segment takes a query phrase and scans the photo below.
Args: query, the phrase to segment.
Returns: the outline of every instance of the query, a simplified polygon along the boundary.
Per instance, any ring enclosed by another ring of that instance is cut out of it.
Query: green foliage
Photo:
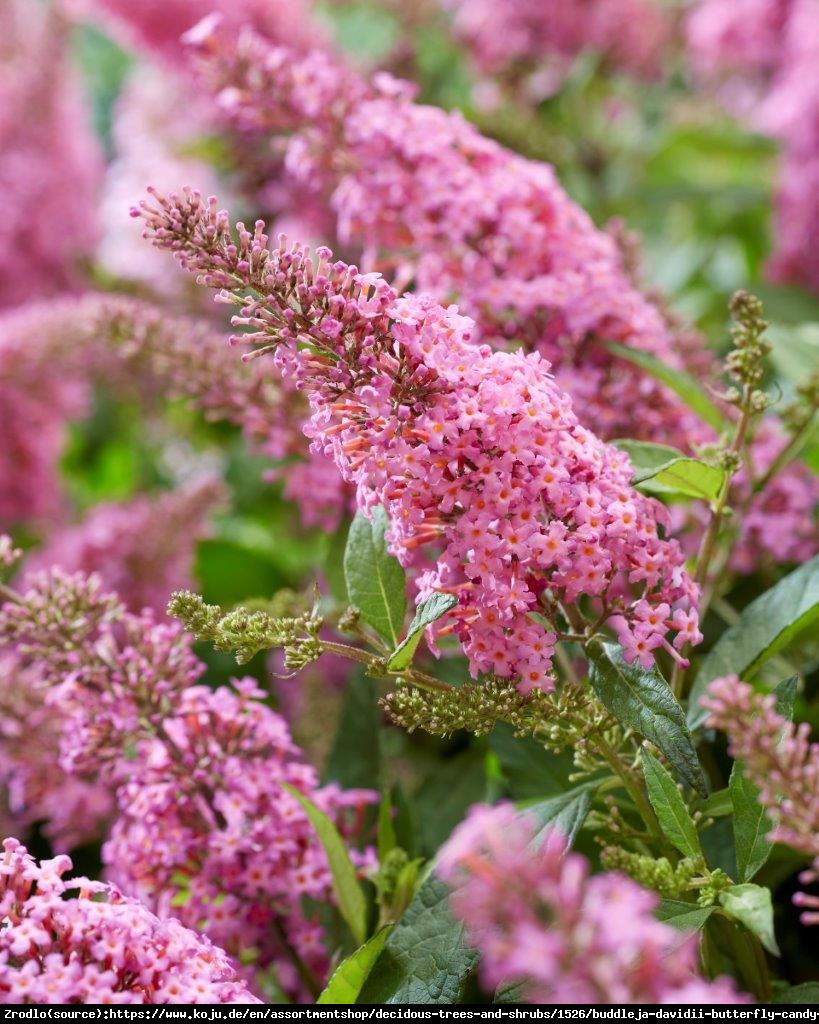
[[[381,772],[380,738],[381,720],[377,702],[377,689],[374,679],[364,676],[356,676],[349,681],[343,698],[337,730],[324,775],[327,780],[332,780],[348,788],[369,788],[377,785]]]
[[[673,460],[653,470],[636,473],[632,482],[640,490],[660,496],[678,496],[694,498],[711,503],[718,497],[726,481],[726,471],[693,458],[682,458]]]
[[[738,621],[721,635],[702,663],[690,695],[688,719],[691,729],[704,723],[707,714],[697,703],[713,679],[734,673],[744,678],[750,677],[760,665],[819,620],[819,555],[795,570],[751,603],[743,612]]]
[[[734,765],[730,776],[729,787],[733,809],[733,825],[738,876],[740,882],[750,881],[764,864],[770,854],[772,846],[766,838],[773,826],[764,808],[759,802],[759,788],[745,776],[743,762],[737,761]]]
[[[612,342],[608,346],[616,355],[636,365],[671,389],[706,423],[718,431],[724,430],[728,423],[722,412],[705,393],[700,383],[694,378],[677,368],[672,368],[649,353]]]
[[[413,657],[425,629],[457,604],[457,599],[453,594],[435,593],[428,598],[419,605],[403,639],[394,650],[388,661],[388,669],[395,671],[399,671],[408,667]]]
[[[392,930],[391,926],[384,926],[374,936],[341,963],[332,974],[325,988],[316,1000],[316,1004],[328,1004],[345,1005],[354,1004],[366,981],[374,964],[380,955]]]
[[[780,956],[774,933],[771,892],[768,888],[749,883],[734,886],[719,895],[719,901],[728,914],[757,936],[765,949],[774,955]]]
[[[389,524],[386,513],[381,506],[371,509],[372,518],[368,519],[359,511],[350,528],[344,559],[344,572],[350,603],[360,609],[362,617],[380,636],[394,647],[398,644],[406,612],[406,585],[404,572],[396,558],[388,552],[385,537]]]
[[[458,1002],[464,992],[466,980],[477,963],[477,953],[463,944],[463,926],[452,917],[448,904],[448,889],[432,874],[422,884],[410,905],[387,939],[383,950],[373,966],[358,998],[360,1004],[401,1004],[426,1003],[443,1005]]]
[[[547,829],[557,828],[573,843],[591,808],[591,797],[594,784],[588,783],[576,787],[561,795],[526,806],[525,813],[535,818],[538,824],[538,828],[533,837],[533,845],[538,845]]]
[[[701,793],[705,793],[705,783],[682,708],[672,693],[667,683],[655,668],[646,671],[637,663],[629,665],[622,659],[619,647],[612,643],[596,643],[590,646],[590,682],[599,700],[625,727],[635,730],[653,743],[662,752],[684,781]]]
[[[694,823],[679,791],[672,777],[663,766],[648,750],[644,749],[641,754],[644,774],[649,798],[665,835],[684,857],[689,857],[695,860],[702,857],[702,851]]]
[[[333,882],[333,889],[340,912],[357,944],[363,945],[367,931],[367,903],[343,840],[332,821],[306,797],[291,785],[282,782],[282,787],[300,804],[317,834],[327,857]]]
[[[699,907],[692,904],[676,900],[666,899],[661,899],[655,914],[656,918],[684,932],[700,931],[716,908],[713,906]]]

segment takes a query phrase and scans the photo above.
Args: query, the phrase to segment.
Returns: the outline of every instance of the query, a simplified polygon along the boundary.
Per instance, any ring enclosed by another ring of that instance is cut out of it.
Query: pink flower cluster
[[[309,3],[304,0],[288,0],[287,4],[265,0],[142,0],[138,3],[129,3],[122,0],[71,0],[74,13],[79,16],[100,15],[107,19],[126,45],[146,51],[179,70],[184,61],[184,55],[180,42],[181,36],[206,16],[216,13],[235,29],[248,25],[265,38],[301,49],[324,45],[328,42],[325,30],[312,15]]]
[[[742,761],[744,774],[758,787],[760,803],[766,808],[774,827],[769,836],[770,842],[781,842],[813,858],[813,868],[803,873],[801,880],[806,884],[819,880],[819,803],[816,796],[819,783],[819,744],[810,742],[811,726],[807,723],[795,725],[777,713],[775,696],[755,692],[751,686],[734,676],[713,680],[700,704],[710,712],[708,724],[727,733],[732,756]],[[793,901],[807,908],[801,918],[806,924],[819,924],[819,897],[799,893]]]
[[[60,744],[65,725],[55,714],[47,698],[48,692],[40,665],[11,652],[0,656],[0,779],[8,806],[9,825],[19,835],[38,824],[54,849],[64,853],[85,844],[99,841],[106,835],[114,816],[115,802],[112,788],[99,780],[94,772],[66,772],[60,764]]]
[[[658,898],[617,872],[590,876],[587,859],[568,850],[567,840],[559,830],[551,829],[542,835],[535,819],[507,804],[494,807],[475,806],[439,853],[437,872],[452,889],[451,904],[454,914],[464,922],[468,941],[481,951],[480,976],[487,991],[508,983],[520,983],[526,1003],[748,1003],[748,999],[737,994],[729,978],[708,982],[696,976],[698,941],[651,917]]]
[[[669,389],[607,348],[612,341],[653,355],[672,368],[688,369],[697,376],[716,375],[713,361],[688,331],[676,330],[632,284],[615,238],[599,230],[561,188],[550,165],[526,160],[482,136],[459,115],[412,102],[413,87],[380,74],[368,83],[332,56],[318,52],[303,55],[271,45],[248,31],[237,36],[210,20],[189,36],[208,85],[229,123],[248,138],[287,139],[287,166],[302,184],[331,197],[338,214],[338,234],[345,244],[361,251],[364,265],[376,267],[446,303],[453,300],[476,322],[472,340],[499,348],[522,347],[543,354],[582,414],[583,422],[604,439],[627,437],[667,443],[689,452],[714,439],[711,431]],[[757,557],[760,538],[773,559],[782,560],[775,538],[786,520],[788,534],[798,539],[788,557],[810,558],[819,544],[812,510],[819,499],[817,478],[798,466],[788,466],[772,483],[773,492],[753,498],[753,531],[737,543],[737,565]],[[771,450],[766,440],[759,461]]]
[[[80,877],[64,879],[72,864],[65,855],[38,863],[15,838],[3,841],[4,852],[0,864],[0,1004],[113,1004],[258,1003],[225,954],[208,940],[171,919],[161,920],[139,903],[120,894],[114,887]]]
[[[589,50],[601,54],[613,68],[642,77],[655,77],[660,73],[662,56],[670,35],[671,20],[667,11],[653,0],[580,0],[574,3],[545,5],[537,0],[522,0],[512,5],[498,0],[441,0],[443,7],[452,13],[452,31],[465,44],[478,71],[482,74],[523,86],[525,96],[533,100],[541,99],[557,88],[570,63],[579,53]]]
[[[0,639],[30,668],[29,681],[44,692],[43,701],[57,725],[58,767],[67,776],[94,781],[115,793],[114,821],[102,853],[110,876],[124,891],[141,899],[162,917],[177,916],[186,925],[204,931],[238,961],[251,963],[257,981],[272,968],[278,985],[295,998],[319,987],[329,965],[320,924],[302,908],[301,896],[332,902],[331,874],[321,844],[298,802],[281,787],[286,782],[307,795],[335,821],[345,836],[359,835],[362,809],[372,800],[372,793],[319,787],[315,771],[303,763],[282,718],[268,708],[254,679],[214,690],[196,683],[205,669],[190,650],[190,639],[175,625],[158,623],[148,611],[137,616],[125,611],[113,595],[103,593],[98,579],[54,571],[32,576],[20,603],[7,603],[0,608]]]
[[[82,523],[60,529],[50,537],[46,545],[26,560],[26,572],[34,572],[56,565],[66,572],[98,573],[105,587],[119,594],[134,612],[148,607],[162,614],[172,591],[191,585],[190,573],[195,544],[206,532],[208,516],[225,495],[222,486],[212,478],[191,483],[152,499],[142,495],[127,503],[96,505]]]
[[[439,590],[454,593],[459,603],[448,616],[448,629],[457,633],[473,671],[519,678],[523,687],[549,687],[552,654],[567,607],[587,595],[597,604],[600,624],[616,614],[629,625],[650,606],[653,636],[671,652],[666,636],[673,629],[688,628],[698,591],[685,572],[679,545],[658,536],[665,509],[631,489],[629,459],[579,425],[567,395],[554,383],[540,354],[495,352],[473,341],[474,323],[428,298],[397,294],[378,274],[362,275],[320,248],[315,263],[299,245],[270,251],[260,222],[253,236],[239,225],[239,243],[234,242],[226,214],[189,191],[141,205],[150,236],[209,286],[236,291],[222,298],[243,307],[233,323],[254,329],[239,339],[276,350],[277,368],[308,394],[314,412],[306,428],[314,448],[332,456],[345,479],[356,485],[359,508],[385,505],[391,524],[391,548],[405,566],[417,567],[419,599]],[[249,287],[264,299],[248,299]]]
[[[0,12],[3,45],[0,51],[0,193],[3,197],[3,211],[0,220],[0,308],[39,295],[50,295],[75,287],[81,278],[80,263],[91,255],[96,239],[96,192],[102,176],[102,157],[66,57],[67,29],[50,5],[32,5],[22,0],[4,0]]]
[[[819,5],[819,0],[702,0],[688,19],[688,38],[692,61],[697,71],[707,79],[729,79],[723,89],[727,103],[763,131],[781,140],[782,152],[776,219],[776,247],[769,266],[775,279],[800,283],[819,291],[819,262],[815,241],[819,220]]]

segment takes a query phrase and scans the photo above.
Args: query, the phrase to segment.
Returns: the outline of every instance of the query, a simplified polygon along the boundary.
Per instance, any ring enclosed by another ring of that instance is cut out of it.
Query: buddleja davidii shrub
[[[755,421],[769,403],[759,386],[766,347],[760,303],[741,293],[732,304],[734,349],[726,364],[731,383],[720,399],[736,409],[730,434],[709,464],[671,454],[637,476],[662,491],[705,499],[709,509],[692,580],[676,545],[661,537],[662,508],[633,490],[629,463],[582,428],[536,356],[506,355],[470,343],[471,322],[425,298],[398,297],[375,275],[362,275],[320,250],[315,264],[298,245],[269,251],[261,225],[232,237],[226,217],[188,191],[142,208],[152,238],[241,311],[233,323],[251,330],[235,339],[257,344],[249,359],[272,352],[279,371],[292,376],[310,397],[313,415],[306,431],[355,486],[364,517],[353,524],[344,567],[353,607],[334,623],[362,639],[370,650],[321,640],[319,611],[293,616],[238,609],[226,614],[191,594],[177,594],[170,607],[194,632],[245,658],[265,646],[283,647],[294,669],[330,650],[365,663],[370,674],[395,677],[397,685],[384,704],[399,723],[443,734],[462,727],[480,734],[502,719],[554,750],[575,747],[573,824],[592,814],[604,865],[629,874],[665,899],[659,912],[708,931],[709,943],[718,942],[743,985],[765,1000],[772,992],[762,949],[776,953],[769,891],[754,882],[746,844],[753,804],[737,798],[733,806],[739,870],[734,877],[707,857],[699,834],[710,826],[705,780],[678,697],[691,686],[687,645],[699,642],[696,603],[701,586],[709,603],[730,552],[728,495]],[[453,688],[412,664],[423,631],[432,643],[452,633],[459,641],[478,681]],[[412,573],[419,600],[415,617],[404,632],[403,580],[387,549]],[[661,647],[672,666],[670,688],[654,662]],[[526,979],[529,966],[504,964],[503,971]],[[590,663],[589,681],[574,658],[581,649]],[[625,796],[602,801],[607,780]],[[553,977],[539,993],[561,991]],[[690,992],[692,999],[709,998],[707,988]],[[387,943],[407,941],[399,927]],[[431,899],[425,884],[416,899]],[[621,647],[605,639],[614,630]],[[701,671],[692,696],[702,691]],[[688,720],[699,725],[695,706]]]

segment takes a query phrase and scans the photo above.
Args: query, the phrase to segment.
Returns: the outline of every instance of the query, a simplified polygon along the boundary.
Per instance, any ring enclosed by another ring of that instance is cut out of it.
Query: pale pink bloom
[[[473,807],[438,854],[437,873],[452,889],[450,903],[454,914],[464,922],[468,942],[480,950],[480,977],[488,991],[507,984],[521,984],[524,1001],[538,1003],[606,1003],[713,1002],[748,1003],[748,998],[737,993],[728,978],[711,983],[697,977],[697,939],[653,919],[658,897],[622,874],[607,873],[591,876],[587,859],[569,851],[567,839],[558,829],[539,830],[535,816],[518,812],[511,804]]]

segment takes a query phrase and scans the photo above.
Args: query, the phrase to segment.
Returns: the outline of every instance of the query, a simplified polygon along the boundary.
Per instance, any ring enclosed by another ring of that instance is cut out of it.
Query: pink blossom
[[[304,908],[302,895],[325,903],[334,900],[330,870],[321,844],[299,803],[281,785],[290,783],[329,815],[346,838],[359,836],[363,813],[374,793],[319,786],[315,771],[303,761],[283,719],[268,707],[256,681],[249,678],[215,690],[197,683],[205,668],[192,653],[190,640],[176,624],[160,623],[147,611],[138,616],[125,611],[114,595],[103,593],[98,579],[54,571],[32,575],[20,602],[0,605],[0,640],[28,666],[54,723],[50,736],[58,751],[58,767],[65,777],[92,780],[114,793],[115,815],[102,855],[112,880],[165,918],[173,915],[192,928],[202,929],[238,960],[253,963],[249,971],[259,981],[272,966],[283,989],[295,999],[321,987],[330,963],[317,917]],[[292,962],[294,949],[314,980],[309,982]],[[371,852],[353,855],[361,866],[372,864]]]
[[[66,572],[98,573],[105,587],[119,594],[133,611],[150,608],[160,613],[164,611],[172,591],[190,586],[194,547],[206,532],[207,516],[224,496],[222,487],[214,479],[204,479],[166,493],[153,500],[142,495],[125,504],[105,503],[93,508],[81,524],[62,528],[50,537],[47,544],[26,561],[26,572],[35,572],[50,566],[58,566]]]
[[[524,97],[536,101],[558,87],[572,60],[583,51],[590,50],[599,53],[616,69],[642,77],[656,77],[659,73],[664,49],[669,41],[671,25],[667,12],[654,0],[583,0],[569,4],[544,5],[536,0],[521,0],[513,5],[498,0],[442,0],[442,6],[452,13],[452,31],[468,48],[472,61],[480,73],[523,88]]]
[[[728,733],[730,754],[742,762],[744,774],[759,788],[759,801],[767,810],[774,827],[769,836],[770,842],[781,842],[813,858],[813,869],[803,873],[802,882],[815,882],[819,868],[819,805],[816,796],[819,779],[819,744],[809,742],[811,728],[808,723],[795,725],[777,713],[775,695],[758,693],[734,675],[713,680],[700,704],[710,712],[708,723]],[[795,899],[796,904],[809,908],[801,916],[805,923],[819,923],[819,898],[800,893]]]
[[[23,0],[4,0],[0,14],[3,48],[0,58],[0,193],[3,197],[3,213],[0,219],[0,307],[75,288],[82,279],[82,262],[90,257],[97,237],[95,202],[102,171],[101,154],[67,58],[67,27],[48,5],[31,6]]]
[[[465,923],[467,940],[481,951],[480,976],[487,991],[508,983],[521,983],[526,1002],[559,1003],[602,1003],[713,1002],[746,1003],[748,998],[737,994],[728,978],[709,983],[696,977],[697,940],[653,919],[657,898],[625,876],[613,872],[590,876],[587,859],[569,851],[566,837],[556,828],[541,832],[534,816],[518,813],[511,804],[494,807],[474,806],[439,853],[437,873],[453,889],[450,900],[453,913]]]
[[[0,902],[4,927],[0,931],[0,1002],[11,1004],[127,1003],[136,1004],[215,1003],[258,1003],[223,951],[173,918],[161,920],[136,901],[122,896],[116,888],[81,877],[63,878],[73,865],[66,855],[37,863],[16,839],[6,839],[0,867]]]
[[[554,383],[540,354],[495,352],[473,341],[474,322],[424,296],[398,296],[382,278],[330,260],[330,251],[320,249],[314,262],[299,245],[270,251],[259,222],[253,236],[240,225],[238,246],[231,237],[226,214],[191,191],[142,205],[149,235],[212,287],[240,288],[235,303],[243,308],[233,323],[254,329],[239,339],[276,350],[277,369],[308,395],[313,411],[306,428],[316,450],[331,456],[346,480],[355,485],[359,508],[382,504],[389,513],[391,548],[404,565],[420,571],[416,584],[420,600],[437,590],[459,597],[445,627],[459,637],[473,673],[494,672],[519,677],[522,687],[550,687],[551,658],[565,608],[584,594],[599,603],[602,621],[616,613],[631,619],[628,583],[639,586],[639,599],[655,607],[696,607],[697,589],[683,570],[679,545],[658,536],[665,509],[631,489],[628,458],[579,425],[567,395]],[[621,514],[626,503],[634,510],[631,530],[623,533]],[[553,541],[558,547],[544,564],[540,552]],[[664,620],[655,627],[663,638],[670,625]],[[297,348],[295,342],[309,338],[313,348]],[[247,299],[248,286],[265,299]]]

